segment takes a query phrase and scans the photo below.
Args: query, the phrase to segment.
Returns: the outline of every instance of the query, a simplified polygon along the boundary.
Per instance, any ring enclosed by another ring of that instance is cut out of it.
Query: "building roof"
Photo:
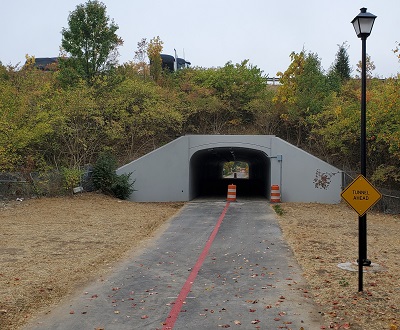
[[[42,70],[49,70],[48,66],[55,63],[58,63],[58,57],[47,57],[43,58],[35,58],[35,61],[34,66]]]

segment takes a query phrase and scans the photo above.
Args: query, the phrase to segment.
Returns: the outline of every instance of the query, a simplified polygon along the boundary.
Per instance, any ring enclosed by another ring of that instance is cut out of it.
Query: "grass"
[[[280,216],[281,216],[285,213],[282,207],[280,206],[282,205],[276,204],[272,206],[272,207],[276,213]]]

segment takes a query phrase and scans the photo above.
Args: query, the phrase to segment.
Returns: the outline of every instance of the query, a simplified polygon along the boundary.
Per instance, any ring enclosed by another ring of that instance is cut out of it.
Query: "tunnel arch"
[[[270,159],[266,153],[260,150],[243,147],[231,147],[213,147],[200,150],[195,152],[190,159],[189,170],[189,180],[190,200],[199,197],[203,197],[226,196],[228,184],[236,184],[237,197],[268,197],[269,193],[271,170],[271,166]],[[222,175],[223,164],[231,161],[239,161],[246,162],[249,167],[249,175],[247,179],[239,178],[224,178]]]

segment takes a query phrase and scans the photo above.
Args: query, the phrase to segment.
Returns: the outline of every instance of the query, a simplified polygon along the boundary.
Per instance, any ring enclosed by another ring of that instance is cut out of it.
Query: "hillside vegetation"
[[[282,76],[282,83],[279,87],[268,86],[265,77],[259,69],[245,61],[239,64],[227,63],[224,67],[207,69],[203,68],[186,69],[175,73],[164,72],[158,82],[135,71],[134,64],[126,64],[117,68],[113,74],[99,77],[92,86],[81,80],[72,85],[65,86],[59,81],[60,70],[50,71],[39,70],[29,63],[18,69],[0,66],[0,171],[30,172],[64,168],[73,169],[94,163],[100,153],[106,150],[115,154],[121,164],[132,160],[182,135],[189,134],[274,134],[346,170],[358,169],[359,158],[359,131],[360,85],[359,80],[351,79],[341,82],[322,73],[315,55],[297,54],[306,57],[302,72],[290,73],[291,67]],[[400,91],[398,78],[385,80],[373,79],[368,80],[367,130],[368,148],[368,168],[374,181],[380,184],[397,185],[400,179]],[[315,67],[307,68],[307,60],[314,61]]]
[[[96,1],[88,1],[87,5],[80,5],[69,16],[70,29],[63,29],[62,53],[57,62],[39,70],[35,65],[35,58],[28,56],[24,66],[5,66],[0,63],[0,172],[48,172],[56,169],[62,172],[69,187],[80,169],[89,164],[94,164],[99,155],[106,151],[114,154],[120,164],[130,161],[182,135],[189,134],[274,134],[347,171],[359,171],[360,102],[361,84],[357,76],[352,77],[345,43],[339,47],[335,61],[328,72],[323,71],[318,55],[304,50],[290,54],[291,63],[286,71],[276,73],[280,80],[280,86],[268,86],[266,77],[260,69],[246,60],[236,64],[229,62],[218,68],[187,68],[174,72],[162,68],[161,55],[163,44],[159,37],[139,42],[133,61],[119,65],[116,59],[116,50],[123,42],[116,34],[118,27],[105,16],[105,6]],[[383,79],[373,78],[373,61],[368,57],[367,107],[368,177],[379,186],[398,187],[400,180],[400,86],[398,77]],[[94,22],[103,22],[96,31],[90,32]],[[399,56],[398,47],[393,52],[393,56]],[[79,31],[88,31],[87,35],[82,36]],[[79,21],[83,16],[89,22]],[[105,51],[99,55],[97,49]]]

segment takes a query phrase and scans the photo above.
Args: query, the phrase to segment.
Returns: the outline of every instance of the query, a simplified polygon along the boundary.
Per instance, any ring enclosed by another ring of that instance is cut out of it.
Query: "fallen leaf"
[[[236,325],[241,325],[241,322],[239,320],[235,320],[234,323]]]
[[[142,314],[141,319],[146,319],[150,316],[146,315],[143,315]]]
[[[219,327],[224,328],[228,328],[231,326],[228,324],[224,324],[222,325],[218,325]]]
[[[251,324],[256,324],[260,323],[260,320],[256,319],[256,320],[251,321]]]

